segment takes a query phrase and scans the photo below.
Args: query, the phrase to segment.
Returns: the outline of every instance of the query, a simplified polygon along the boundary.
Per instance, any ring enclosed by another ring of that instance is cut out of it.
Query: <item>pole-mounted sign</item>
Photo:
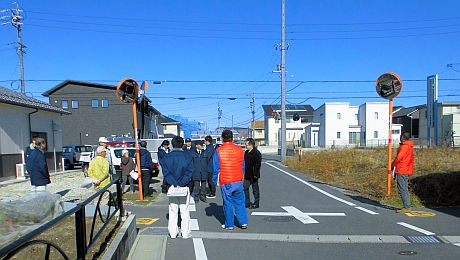
[[[389,122],[388,145],[388,155],[387,178],[387,195],[390,196],[391,194],[391,190],[392,168],[391,166],[392,162],[392,135],[393,103],[393,99],[397,97],[400,93],[402,89],[402,81],[400,77],[396,74],[391,72],[387,72],[378,77],[376,81],[376,88],[377,94],[381,97],[389,100]]]
[[[124,78],[126,79],[121,80],[116,90],[116,96],[124,103],[130,104],[131,103],[133,104],[132,108],[134,127],[134,133],[136,153],[136,161],[138,172],[138,180],[139,192],[140,200],[143,200],[142,177],[140,161],[140,156],[138,140],[138,133],[137,110],[137,106],[139,91],[139,86],[137,82],[133,79],[129,78]]]

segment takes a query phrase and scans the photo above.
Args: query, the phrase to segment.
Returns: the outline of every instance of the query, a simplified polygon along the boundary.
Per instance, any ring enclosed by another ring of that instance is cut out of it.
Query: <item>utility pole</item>
[[[11,17],[7,16],[1,16],[2,22],[3,20],[2,25],[8,24],[12,24],[17,30],[18,34],[18,52],[20,67],[20,71],[21,91],[22,95],[25,95],[24,71],[23,58],[24,50],[25,46],[22,43],[22,18],[21,14],[23,11],[19,8],[19,4],[15,3],[17,8],[13,9],[8,9],[2,10],[2,14],[4,12],[11,11]],[[8,21],[9,18],[11,18],[11,21]]]
[[[220,106],[220,102],[218,102],[218,130],[220,127],[220,121],[222,117],[222,110]]]
[[[251,111],[252,115],[251,132],[249,134],[250,137],[253,138],[254,138],[254,131],[255,115],[255,96],[253,92],[252,94],[252,101],[250,103]]]
[[[285,57],[286,53],[285,34],[285,0],[282,0],[282,11],[281,42],[281,63],[280,67],[281,73],[281,160],[284,161],[286,160],[286,132],[286,70]]]

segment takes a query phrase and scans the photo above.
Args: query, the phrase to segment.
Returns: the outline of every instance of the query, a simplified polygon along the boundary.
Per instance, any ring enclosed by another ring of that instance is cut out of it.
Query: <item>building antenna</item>
[[[17,6],[13,9],[5,9],[0,11],[0,13],[11,12],[11,16],[6,15],[1,17],[2,25],[11,24],[16,28],[18,33],[18,37],[17,41],[18,47],[17,49],[19,58],[20,68],[21,95],[25,95],[25,88],[24,73],[23,54],[25,53],[24,49],[26,48],[22,43],[22,35],[23,15],[22,17],[23,10],[19,9],[19,3],[15,2],[12,4]]]

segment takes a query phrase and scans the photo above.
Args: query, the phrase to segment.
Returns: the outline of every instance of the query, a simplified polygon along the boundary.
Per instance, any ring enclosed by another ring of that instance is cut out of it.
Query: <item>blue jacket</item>
[[[184,187],[186,187],[190,184],[194,167],[192,158],[188,152],[183,151],[179,149],[172,149],[174,150],[164,156],[162,163],[163,175],[166,182],[169,185]]]
[[[165,155],[167,154],[165,150],[160,146],[158,149],[158,154],[157,152],[158,158],[158,159],[161,165],[161,162]],[[168,149],[168,154],[170,151],[168,147]]]
[[[50,183],[50,177],[47,165],[45,156],[43,151],[36,147],[30,154],[27,160],[26,167],[30,177],[31,185],[36,186],[44,186]]]
[[[207,180],[209,171],[210,157],[207,151],[202,149],[201,154],[201,155],[197,152],[196,148],[195,150],[190,152],[191,155],[193,159],[194,168],[193,175],[192,179],[195,181],[203,181]]]
[[[213,158],[215,151],[215,146],[212,144],[208,145],[206,145],[206,150],[205,150],[208,154],[209,158],[208,167],[209,167],[208,171],[211,175],[213,172]]]
[[[147,149],[143,148],[140,148],[140,160],[141,168],[144,169],[148,169],[153,170],[153,163],[152,158],[150,153]]]

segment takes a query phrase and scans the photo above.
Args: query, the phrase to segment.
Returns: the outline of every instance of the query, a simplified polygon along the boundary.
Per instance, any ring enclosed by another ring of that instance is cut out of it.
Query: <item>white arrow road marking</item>
[[[292,206],[283,206],[285,207],[281,207],[287,212],[252,212],[251,215],[258,216],[291,216],[295,218],[304,224],[314,224],[319,223],[319,222],[311,217],[312,216],[346,216],[345,213],[305,213],[296,208]]]
[[[397,222],[399,223],[396,223],[400,225],[416,231],[417,231],[426,235],[434,235],[436,234],[430,231],[424,230],[426,229],[419,228],[410,224],[403,222]]]

